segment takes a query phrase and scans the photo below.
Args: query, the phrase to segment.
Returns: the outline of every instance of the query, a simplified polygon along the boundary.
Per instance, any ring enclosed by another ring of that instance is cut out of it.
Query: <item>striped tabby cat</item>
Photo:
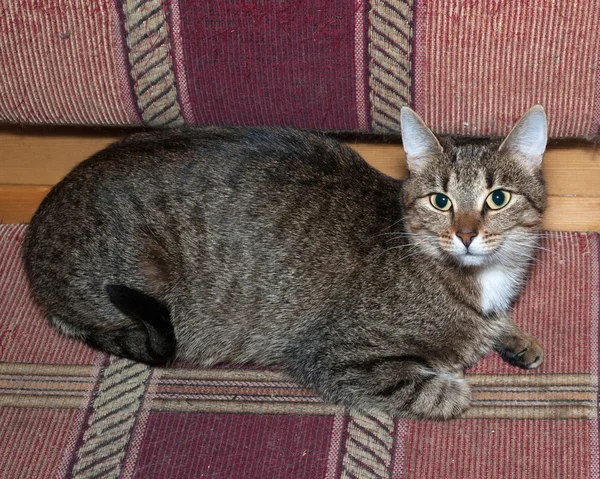
[[[394,180],[371,167],[354,151],[325,136],[288,129],[211,127],[137,134],[102,151],[80,164],[50,192],[33,219],[25,239],[24,260],[32,292],[56,330],[104,351],[151,364],[163,364],[179,359],[204,368],[223,362],[279,365],[295,380],[320,392],[327,400],[362,408],[375,408],[400,417],[442,419],[457,417],[470,405],[470,387],[462,372],[495,348],[511,365],[533,369],[543,361],[543,350],[534,338],[524,333],[509,319],[509,308],[522,289],[536,250],[547,196],[540,169],[547,138],[546,117],[541,106],[529,110],[503,142],[438,140],[410,108],[401,111],[402,131],[410,176],[405,181]]]

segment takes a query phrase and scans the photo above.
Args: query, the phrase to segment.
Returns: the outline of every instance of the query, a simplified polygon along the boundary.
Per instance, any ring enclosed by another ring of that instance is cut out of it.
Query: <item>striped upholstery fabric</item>
[[[312,392],[296,385],[279,371],[230,366],[207,370],[185,368],[155,369],[128,360],[107,356],[55,334],[30,300],[19,254],[26,225],[1,225],[0,234],[0,478],[150,478],[207,477],[239,479],[352,479],[356,478],[433,479],[548,479],[552,478],[599,479],[598,387],[600,292],[600,234],[549,232],[527,290],[513,312],[515,321],[543,342],[547,359],[538,372],[526,372],[509,367],[494,354],[485,359],[468,373],[473,387],[473,406],[461,419],[443,423],[397,420],[379,413],[350,410],[324,402]]]
[[[523,0],[427,0],[249,0],[234,2],[219,0],[46,0],[42,2],[3,1],[0,18],[0,122],[71,124],[172,126],[194,124],[284,125],[319,129],[392,133],[399,131],[399,108],[411,105],[436,132],[483,136],[505,134],[517,118],[534,103],[542,103],[549,113],[551,136],[597,138],[600,122],[600,2],[577,0],[538,2]]]

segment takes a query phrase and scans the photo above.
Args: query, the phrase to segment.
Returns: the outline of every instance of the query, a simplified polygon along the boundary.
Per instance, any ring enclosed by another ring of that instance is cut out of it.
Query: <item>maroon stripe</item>
[[[334,418],[330,416],[276,416],[237,414],[205,414],[152,412],[149,416],[144,440],[138,454],[134,477],[143,478],[151,476],[157,479],[169,479],[177,477],[221,477],[231,479],[261,478],[280,479],[302,478],[307,479],[321,479],[325,477]]]
[[[352,2],[341,0],[310,0],[294,3],[276,3],[257,0],[234,3],[215,0],[191,0],[180,4],[184,55],[189,94],[197,123],[238,124],[270,124],[329,129],[354,129],[358,128],[354,59],[354,6]]]

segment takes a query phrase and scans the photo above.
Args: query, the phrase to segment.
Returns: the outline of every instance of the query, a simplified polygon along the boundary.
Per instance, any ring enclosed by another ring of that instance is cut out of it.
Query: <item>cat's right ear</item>
[[[420,117],[409,107],[402,107],[400,116],[401,122],[402,141],[405,152],[408,169],[412,172],[418,172],[432,156],[436,156],[442,153],[443,149],[432,131],[428,128]]]
[[[547,143],[547,121],[544,109],[541,105],[536,105],[527,111],[511,131],[499,148],[500,152],[507,152],[529,167],[540,168]]]

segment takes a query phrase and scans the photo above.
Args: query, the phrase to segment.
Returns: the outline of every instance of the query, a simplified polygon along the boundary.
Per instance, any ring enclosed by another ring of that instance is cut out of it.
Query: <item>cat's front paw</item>
[[[504,361],[514,366],[524,369],[534,369],[538,367],[543,363],[544,357],[544,352],[543,348],[537,339],[529,335],[524,334],[521,336],[514,336],[504,341],[498,351]]]
[[[469,383],[463,378],[461,373],[440,372],[425,378],[420,384],[416,397],[412,398],[409,414],[410,416],[418,419],[437,420],[445,420],[457,418],[470,407],[471,399],[471,392]]]

